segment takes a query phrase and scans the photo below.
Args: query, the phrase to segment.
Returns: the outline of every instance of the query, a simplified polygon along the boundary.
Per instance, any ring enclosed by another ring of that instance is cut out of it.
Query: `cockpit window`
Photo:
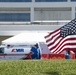
[[[4,48],[0,48],[0,53],[4,53]]]

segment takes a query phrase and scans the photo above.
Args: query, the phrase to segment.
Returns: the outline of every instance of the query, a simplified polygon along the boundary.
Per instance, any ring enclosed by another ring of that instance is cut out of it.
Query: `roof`
[[[47,34],[46,32],[41,32],[43,33],[39,32],[41,33],[35,32],[28,32],[26,33],[21,33],[12,37],[2,41],[2,44],[14,44],[12,43],[17,44],[21,43],[19,44],[23,43],[21,44],[25,43],[23,44],[35,43],[42,42],[46,42],[44,36],[48,35]]]

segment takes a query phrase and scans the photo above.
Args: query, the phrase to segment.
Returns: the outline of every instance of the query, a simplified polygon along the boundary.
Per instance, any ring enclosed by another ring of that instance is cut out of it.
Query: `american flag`
[[[59,54],[63,52],[65,50],[76,50],[76,19],[75,19],[71,21],[65,25],[58,29],[54,31],[49,33],[49,34],[45,36],[46,42],[46,43],[48,47],[51,52],[52,53]]]

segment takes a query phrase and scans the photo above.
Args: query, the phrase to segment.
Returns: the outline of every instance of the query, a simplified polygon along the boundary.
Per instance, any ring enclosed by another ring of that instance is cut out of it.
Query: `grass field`
[[[76,60],[71,60],[69,59],[67,60],[63,59],[65,60],[0,60],[0,75],[76,75]]]

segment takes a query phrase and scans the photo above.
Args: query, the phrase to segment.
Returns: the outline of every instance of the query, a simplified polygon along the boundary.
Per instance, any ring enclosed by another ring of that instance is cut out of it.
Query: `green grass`
[[[67,59],[69,60],[0,60],[0,75],[76,75],[76,60],[71,60]]]

